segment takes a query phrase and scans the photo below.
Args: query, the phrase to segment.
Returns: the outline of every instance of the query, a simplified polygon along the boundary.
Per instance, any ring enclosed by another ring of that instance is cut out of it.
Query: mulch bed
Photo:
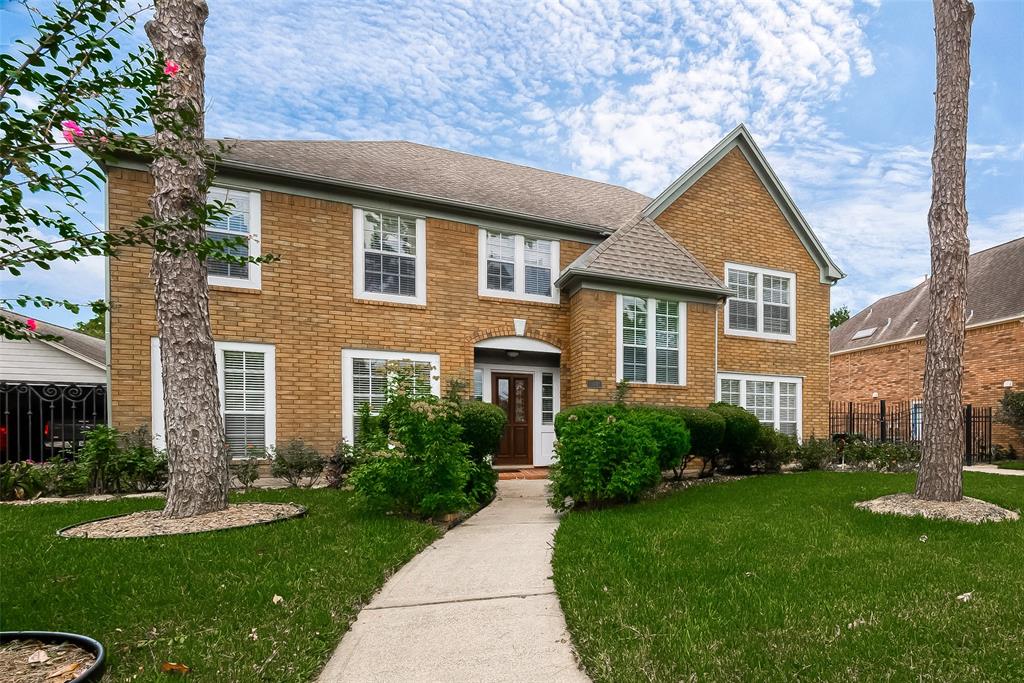
[[[855,503],[855,507],[877,513],[957,521],[978,524],[985,522],[1011,521],[1020,519],[1019,513],[982,500],[966,497],[956,502],[943,502],[920,500],[909,494],[903,493],[884,496],[872,500]]]
[[[59,534],[66,537],[89,538],[133,538],[196,533],[257,525],[300,516],[306,513],[305,507],[289,503],[282,504],[260,503],[231,504],[224,510],[182,519],[165,518],[160,510],[140,512],[88,522],[62,530]]]
[[[95,662],[95,655],[71,643],[52,644],[34,640],[15,640],[0,645],[0,681],[7,683],[67,683],[83,673]]]
[[[653,492],[653,496],[657,497],[666,494],[676,491],[688,488],[715,483],[722,483],[730,481],[736,481],[745,478],[744,476],[722,475],[716,474],[712,476],[701,478],[686,475],[681,479],[677,480],[671,477],[663,480]]]

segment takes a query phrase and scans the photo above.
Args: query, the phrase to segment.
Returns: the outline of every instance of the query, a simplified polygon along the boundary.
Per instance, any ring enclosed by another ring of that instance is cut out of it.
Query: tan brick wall
[[[440,354],[442,383],[455,376],[471,377],[474,342],[492,336],[513,334],[513,318],[527,319],[527,335],[568,349],[569,304],[567,295],[559,305],[487,298],[478,296],[477,226],[427,218],[427,307],[358,301],[353,298],[352,206],[342,203],[266,191],[262,193],[262,250],[280,256],[280,261],[263,267],[261,291],[211,287],[211,324],[217,340],[275,344],[276,349],[277,441],[300,437],[327,450],[341,437],[341,349],[363,348]],[[111,387],[114,423],[126,427],[150,422],[150,338],[156,335],[149,252],[142,249],[127,249],[110,262],[111,292]],[[145,172],[111,168],[109,180],[110,225],[125,225],[146,211],[152,181]],[[560,250],[562,268],[588,248],[584,243],[562,240]],[[563,389],[563,405],[569,405],[568,389]]]
[[[804,437],[828,433],[828,326],[830,286],[820,282],[820,271],[742,153],[735,148],[660,215],[657,221],[671,236],[688,249],[719,278],[724,278],[724,263],[728,261],[796,273],[796,340],[792,342],[735,337],[724,334],[724,309],[719,315],[719,371],[803,376],[803,431]]]
[[[900,343],[831,356],[831,400],[860,402],[871,401],[873,392],[878,392],[878,398],[893,401],[919,400],[923,389],[925,342],[923,338]],[[965,337],[963,402],[979,407],[995,407],[1003,394],[1003,382],[1012,380],[1016,388],[1024,387],[1024,321],[1013,321],[1005,323],[969,329]],[[1013,446],[1024,453],[1024,442],[1009,426],[993,422],[993,443]]]

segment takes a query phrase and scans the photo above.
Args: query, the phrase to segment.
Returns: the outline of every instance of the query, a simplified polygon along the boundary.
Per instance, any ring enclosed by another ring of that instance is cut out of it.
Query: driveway
[[[546,481],[514,480],[498,482],[498,498],[489,506],[453,530],[405,565],[362,611],[321,674],[319,681],[451,681],[584,682],[590,680],[578,669],[551,578],[551,541],[560,519],[546,506]]]

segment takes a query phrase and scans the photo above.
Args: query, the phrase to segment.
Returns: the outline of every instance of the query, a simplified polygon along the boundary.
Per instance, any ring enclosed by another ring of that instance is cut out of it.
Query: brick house
[[[922,399],[924,373],[925,333],[929,299],[929,282],[926,280],[912,289],[880,299],[832,331],[830,335],[831,400],[863,402],[879,399],[912,402],[911,415],[920,414],[912,408]],[[965,340],[963,401],[978,407],[992,407],[997,405],[1007,386],[1024,387],[1024,241],[1023,237],[970,255],[968,270],[967,331]],[[1019,451],[1024,450],[1020,436],[1007,425],[993,422],[993,444],[1012,445]]]
[[[264,266],[209,263],[210,304],[231,453],[298,437],[325,451],[357,432],[357,406],[382,400],[387,360],[410,362],[422,387],[437,393],[459,378],[475,398],[504,406],[510,421],[496,465],[547,465],[553,456],[553,417],[564,405],[611,400],[618,380],[631,382],[628,400],[703,406],[719,398],[746,406],[767,423],[798,436],[827,433],[829,288],[843,275],[821,246],[744,126],[738,127],[654,199],[612,185],[406,142],[275,141],[233,140],[211,193],[235,205],[231,219],[210,228],[210,234],[250,234],[249,250],[275,253],[281,260]],[[145,249],[129,249],[109,262],[112,422],[126,428],[149,422],[159,442],[163,421],[150,257]],[[147,211],[152,179],[140,163],[122,159],[107,169],[109,225],[124,225]]]

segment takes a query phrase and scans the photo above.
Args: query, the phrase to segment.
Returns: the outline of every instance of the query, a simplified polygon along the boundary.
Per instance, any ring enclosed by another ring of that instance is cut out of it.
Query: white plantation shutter
[[[230,455],[234,457],[244,457],[250,448],[262,450],[267,447],[266,430],[266,361],[264,352],[253,351],[223,350],[223,385],[225,429]]]
[[[386,402],[388,379],[386,364],[391,361],[385,358],[363,357],[352,357],[352,372],[353,422],[355,435],[360,431],[359,414],[364,404],[369,403],[371,415],[377,415]],[[426,395],[432,393],[432,362],[400,360],[398,364],[412,376],[412,390],[415,395]]]

